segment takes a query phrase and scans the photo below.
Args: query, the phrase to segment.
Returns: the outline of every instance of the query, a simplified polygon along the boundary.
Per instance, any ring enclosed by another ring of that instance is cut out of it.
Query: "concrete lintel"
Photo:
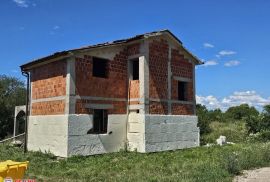
[[[129,101],[141,101],[141,99],[139,98],[130,98]]]
[[[113,109],[114,108],[112,104],[85,104],[85,108],[96,109]]]
[[[140,110],[144,108],[144,105],[142,104],[139,104],[135,105],[130,105],[129,108],[131,110]]]
[[[185,104],[189,104],[187,105],[193,104],[193,101],[188,101],[174,100],[163,99],[155,98],[150,98],[150,101],[159,102],[170,102],[170,104],[174,103]]]
[[[91,100],[107,101],[127,101],[127,99],[125,98],[112,98],[102,97],[88,96],[82,96],[76,95],[75,97],[76,99]]]
[[[128,56],[128,60],[130,60],[138,58],[144,55],[140,53],[139,54],[135,54],[135,55]]]
[[[66,96],[55,96],[57,97],[52,97],[46,98],[36,99],[32,100],[31,104],[32,103],[45,102],[53,101],[64,100],[66,99]]]
[[[174,76],[173,78],[176,80],[181,81],[188,82],[192,82],[192,79],[184,77]]]

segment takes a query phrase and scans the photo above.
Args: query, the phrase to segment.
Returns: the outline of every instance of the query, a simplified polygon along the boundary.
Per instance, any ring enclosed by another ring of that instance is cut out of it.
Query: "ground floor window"
[[[108,119],[108,115],[107,110],[99,109],[94,109],[93,122],[93,128],[87,132],[89,133],[87,134],[102,134],[107,133]]]

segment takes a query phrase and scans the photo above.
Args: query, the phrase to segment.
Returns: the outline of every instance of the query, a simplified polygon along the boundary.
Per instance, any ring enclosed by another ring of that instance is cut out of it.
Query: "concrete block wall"
[[[128,138],[128,142],[129,150],[133,151],[135,150],[142,153],[147,152],[153,152],[179,149],[188,148],[199,146],[199,129],[197,126],[197,116],[175,115],[154,115],[134,114],[130,114],[129,118],[127,140]]]
[[[93,115],[81,114],[83,115],[70,115],[68,120],[68,156],[77,155],[86,155],[84,156],[90,155],[106,153],[113,152],[117,152],[121,150],[125,149],[126,137],[126,127],[127,115],[108,115],[108,130],[107,134],[86,134],[93,126]]]
[[[173,115],[145,115],[145,152],[151,152],[171,150],[194,147],[199,146],[199,129],[197,126],[197,116]]]
[[[144,152],[145,152],[145,141],[144,136],[145,138],[145,126],[144,119],[145,121],[145,116],[144,114],[130,113],[128,119],[127,138],[127,149],[131,151]]]
[[[68,116],[66,115],[47,115],[45,116],[30,116],[29,118],[28,129],[28,150],[33,151],[51,152],[52,153],[57,156],[66,157],[68,156],[67,150],[68,151],[67,145],[68,143]]]
[[[117,152],[125,149],[126,139],[126,127],[127,115],[108,115],[108,130],[107,134],[86,134],[93,126],[93,116],[86,114],[77,115],[73,114],[71,115],[61,115],[39,116],[29,116],[29,124],[28,131],[29,129],[28,139],[28,150],[35,151],[50,152],[57,156],[66,157],[74,155],[90,155],[106,153],[113,152]]]

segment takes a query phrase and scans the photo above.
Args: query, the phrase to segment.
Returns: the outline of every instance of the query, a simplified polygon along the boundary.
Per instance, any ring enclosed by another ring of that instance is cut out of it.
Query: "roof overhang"
[[[201,60],[194,55],[187,49],[183,46],[182,42],[172,33],[168,30],[167,29],[165,30],[157,31],[143,34],[137,35],[133,37],[126,39],[117,40],[112,42],[107,42],[102,44],[98,44],[90,46],[83,47],[75,49],[66,50],[66,51],[57,52],[51,55],[34,60],[28,63],[24,64],[20,66],[22,72],[26,72],[32,69],[33,68],[45,63],[49,63],[58,60],[68,58],[74,55],[73,53],[78,52],[85,50],[87,50],[104,47],[113,46],[124,44],[139,40],[144,39],[151,37],[158,36],[165,34],[169,36],[177,42],[194,60],[196,65],[204,64]]]

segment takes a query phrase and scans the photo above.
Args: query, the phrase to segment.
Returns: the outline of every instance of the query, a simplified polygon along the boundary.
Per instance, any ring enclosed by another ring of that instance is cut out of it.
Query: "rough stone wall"
[[[66,92],[66,60],[59,60],[59,61],[51,63],[46,64],[38,67],[31,70],[32,97],[32,101],[39,99],[45,99],[45,100],[49,98],[61,96],[65,96]],[[65,109],[65,100],[51,101],[46,101],[42,100],[44,101],[32,103],[32,108],[31,115],[44,115],[63,114]]]

